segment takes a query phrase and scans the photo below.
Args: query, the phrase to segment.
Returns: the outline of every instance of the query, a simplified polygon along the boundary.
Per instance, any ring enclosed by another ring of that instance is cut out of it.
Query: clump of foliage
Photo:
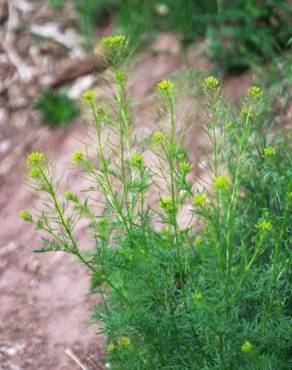
[[[273,62],[263,68],[257,68],[255,69],[259,82],[268,93],[271,101],[269,106],[273,123],[282,126],[286,123],[289,124],[290,114],[292,104],[291,100],[292,92],[292,54],[291,52],[274,59]]]
[[[44,154],[39,152],[30,153],[27,160],[29,175],[33,186],[47,197],[47,201],[35,215],[23,210],[19,216],[47,234],[42,248],[38,252],[63,251],[74,255],[92,272],[92,291],[101,293],[102,301],[97,307],[94,316],[103,326],[103,332],[108,338],[107,354],[109,367],[113,369],[192,369],[287,370],[291,368],[291,286],[292,156],[288,146],[287,134],[270,138],[264,130],[265,111],[263,91],[257,87],[249,88],[239,112],[232,113],[223,100],[219,80],[214,77],[207,77],[202,86],[207,112],[206,132],[212,144],[212,150],[207,157],[210,181],[198,190],[198,185],[191,182],[188,175],[192,167],[183,151],[177,146],[176,131],[177,122],[174,84],[167,79],[157,85],[157,95],[168,118],[168,124],[164,130],[153,133],[149,141],[150,148],[156,156],[156,161],[147,164],[146,154],[134,148],[131,130],[130,103],[126,88],[126,69],[125,58],[128,52],[128,41],[122,36],[116,36],[102,41],[108,56],[115,86],[113,102],[98,101],[93,90],[82,94],[92,110],[92,126],[97,141],[94,155],[86,149],[73,152],[72,160],[89,180],[89,195],[83,199],[67,190],[62,198],[57,192],[57,180]],[[75,228],[80,218],[86,218],[93,243],[93,249],[84,251],[75,235]],[[183,227],[178,220],[185,205],[189,205],[190,222]],[[157,178],[164,179],[164,186],[159,183],[157,204],[151,204],[149,197],[157,187]],[[96,211],[93,199],[101,199],[103,210]],[[110,130],[111,135],[103,135],[103,130]]]
[[[219,65],[221,69],[238,72],[254,64],[260,63],[271,60],[282,50],[288,47],[288,41],[291,36],[292,11],[291,4],[285,0],[260,1],[256,0],[213,0],[209,1],[201,0],[106,0],[97,1],[93,0],[85,1],[75,0],[75,5],[80,12],[83,29],[91,28],[95,20],[103,16],[105,12],[114,14],[115,23],[135,42],[140,41],[151,41],[154,35],[159,31],[171,31],[178,35],[183,49],[196,42],[198,38],[206,37],[209,42],[208,56]]]
[[[69,98],[66,91],[64,90],[53,91],[48,89],[41,90],[40,96],[38,100],[34,105],[35,109],[41,112],[41,118],[43,123],[48,124],[50,128],[54,128],[59,126],[66,127],[74,118],[78,116],[80,112],[74,101]]]

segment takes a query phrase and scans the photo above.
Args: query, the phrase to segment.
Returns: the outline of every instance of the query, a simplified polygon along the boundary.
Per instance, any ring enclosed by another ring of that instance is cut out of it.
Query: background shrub
[[[43,123],[47,124],[50,128],[54,128],[59,126],[66,127],[72,120],[78,116],[80,112],[74,101],[69,98],[65,89],[62,89],[58,91],[54,91],[47,89],[41,91],[38,101],[34,104],[34,108],[41,113],[41,118]]]
[[[196,43],[201,37],[206,37],[209,43],[208,57],[217,63],[221,69],[235,72],[239,72],[252,65],[272,60],[282,50],[287,48],[291,33],[292,11],[291,2],[284,0],[271,0],[267,1],[249,0],[183,0],[179,1],[173,0],[102,0],[98,1],[90,0],[84,1],[74,0],[74,4],[81,15],[81,28],[93,37],[93,26],[100,23],[108,14],[113,14],[115,23],[134,43],[151,41],[154,35],[160,31],[172,31],[179,37],[183,51],[188,46]]]

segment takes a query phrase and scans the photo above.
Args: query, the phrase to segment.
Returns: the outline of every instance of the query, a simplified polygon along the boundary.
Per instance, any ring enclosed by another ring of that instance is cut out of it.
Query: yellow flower
[[[249,88],[247,94],[252,98],[260,98],[262,94],[262,90],[261,88],[256,86],[253,86]]]
[[[197,196],[193,198],[192,202],[197,206],[202,206],[206,203],[207,195],[205,193],[201,193],[197,195]]]
[[[102,46],[107,49],[117,48],[121,46],[126,40],[125,36],[121,35],[114,35],[116,36],[105,37],[100,40]]]
[[[96,99],[96,95],[95,91],[91,90],[86,90],[88,91],[84,91],[82,95],[83,98],[88,101],[92,101],[92,100]]]
[[[133,165],[134,166],[140,168],[143,162],[143,157],[141,153],[136,153],[132,156],[131,161]]]
[[[254,226],[262,232],[266,232],[271,230],[272,228],[272,223],[270,221],[266,220],[261,220],[263,221],[260,221]]]
[[[33,219],[31,214],[26,210],[22,210],[19,212],[19,216],[26,222],[33,222]]]
[[[270,157],[275,155],[276,153],[275,149],[273,147],[269,146],[267,147],[265,147],[264,150],[264,156],[266,157]]]
[[[114,343],[110,343],[107,348],[107,352],[109,353],[113,353],[116,349],[116,345]]]
[[[215,189],[218,191],[223,191],[228,190],[229,184],[229,178],[226,176],[217,176],[214,180],[213,184],[214,184]]]
[[[168,211],[171,211],[173,208],[172,198],[170,197],[164,197],[166,198],[162,198],[159,203],[161,208],[162,208]]]
[[[127,336],[123,336],[118,339],[118,343],[119,347],[124,348],[128,348],[130,345],[130,338],[126,337]]]
[[[79,150],[78,150],[74,152],[71,157],[73,163],[77,163],[77,164],[81,163],[82,159],[83,161],[84,156],[83,152],[82,152]]]
[[[219,79],[213,76],[208,76],[210,77],[205,78],[203,82],[203,89],[206,93],[210,92],[214,92],[218,89],[220,84]]]
[[[174,85],[173,84],[170,80],[165,80],[161,81],[161,82],[157,84],[157,91],[161,93],[167,92],[167,93],[171,91],[172,90]]]
[[[253,347],[253,346],[249,341],[245,340],[241,346],[241,351],[245,353],[250,353],[252,351]]]
[[[28,165],[36,166],[37,165],[41,164],[41,163],[44,159],[44,154],[40,152],[34,151],[36,152],[31,152],[28,156],[26,161]]]
[[[165,137],[164,133],[160,131],[156,131],[158,132],[153,133],[152,137],[152,141],[156,143],[162,143],[164,141]]]

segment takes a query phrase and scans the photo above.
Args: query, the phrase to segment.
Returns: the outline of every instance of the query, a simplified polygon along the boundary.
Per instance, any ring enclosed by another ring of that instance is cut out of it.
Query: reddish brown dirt
[[[7,370],[25,369],[34,370],[73,369],[79,367],[64,351],[70,347],[88,369],[103,369],[103,338],[95,335],[98,329],[96,325],[88,326],[86,322],[92,309],[99,299],[97,295],[88,295],[89,278],[88,271],[77,263],[71,256],[60,253],[40,255],[32,253],[32,249],[39,246],[40,238],[31,227],[21,221],[17,215],[20,209],[32,208],[36,197],[29,193],[24,182],[22,166],[26,152],[32,149],[46,151],[49,157],[57,159],[61,168],[67,165],[70,154],[76,147],[77,141],[84,138],[85,134],[79,126],[79,122],[75,122],[67,132],[46,130],[33,123],[26,128],[31,130],[30,141],[16,157],[9,173],[2,181],[0,189],[0,299],[0,369]],[[148,96],[158,81],[182,67],[182,60],[175,50],[170,55],[159,51],[155,54],[146,54],[140,57],[133,68],[133,76],[131,80],[135,96],[140,99]],[[139,130],[152,130],[154,124],[150,114],[154,100],[147,98],[139,113]],[[250,82],[250,76],[245,76],[242,81],[233,81],[227,91],[228,95],[240,94]],[[80,185],[78,175],[73,175],[71,189],[79,189]],[[207,67],[206,62],[194,61],[194,66]],[[14,140],[16,146],[20,144],[21,138],[18,131]],[[82,229],[77,232],[82,241],[83,233]]]

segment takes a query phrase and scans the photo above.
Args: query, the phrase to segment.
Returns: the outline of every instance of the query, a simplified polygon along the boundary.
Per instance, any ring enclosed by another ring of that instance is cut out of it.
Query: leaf
[[[42,253],[59,251],[68,252],[69,250],[68,246],[64,245],[63,246],[58,243],[49,240],[42,237],[43,245],[40,249],[36,249],[32,251],[35,253]]]

